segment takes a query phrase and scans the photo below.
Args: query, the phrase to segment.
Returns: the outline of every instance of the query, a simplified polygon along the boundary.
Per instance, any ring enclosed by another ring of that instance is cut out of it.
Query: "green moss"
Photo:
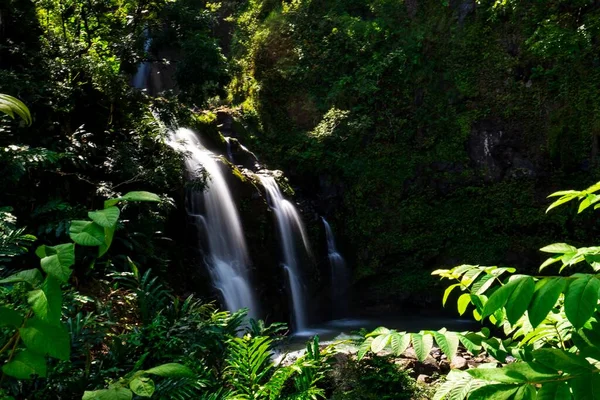
[[[414,15],[409,12],[407,2],[321,0],[265,9],[251,4],[239,18],[236,39],[240,70],[231,88],[248,112],[248,119],[256,127],[248,142],[270,166],[293,171],[305,181],[317,181],[321,175],[335,176],[344,190],[342,205],[335,215],[356,256],[355,281],[374,296],[417,293],[431,282],[425,278],[432,268],[462,263],[506,262],[534,270],[539,257],[524,250],[564,238],[581,239],[578,228],[563,229],[564,217],[544,215],[544,197],[554,189],[584,179],[583,186],[597,178],[595,170],[583,171],[581,165],[592,164],[592,137],[598,134],[600,123],[600,73],[597,69],[599,44],[589,39],[600,31],[600,10],[580,10],[563,2],[515,2],[509,7],[494,7],[495,1],[479,2],[476,10],[459,21],[458,11],[435,0],[419,1]],[[491,179],[483,168],[477,168],[469,157],[468,140],[481,121],[492,123],[511,138],[505,145],[512,148],[536,166],[537,177]]]

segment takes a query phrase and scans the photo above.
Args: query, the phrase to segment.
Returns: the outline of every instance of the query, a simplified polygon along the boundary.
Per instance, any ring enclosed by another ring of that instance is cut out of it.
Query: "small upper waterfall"
[[[239,216],[219,164],[215,159],[215,155],[204,147],[194,132],[188,129],[179,128],[173,135],[170,145],[176,149],[187,153],[186,165],[190,174],[197,176],[199,170],[204,169],[209,175],[203,192],[197,191],[189,191],[187,200],[189,205],[188,214],[195,219],[198,227],[206,232],[208,243],[208,250],[207,261],[214,286],[220,291],[227,309],[231,311],[236,311],[241,308],[248,308],[250,316],[257,317],[258,309],[250,282],[248,269],[250,262]]]
[[[293,204],[284,198],[277,183],[273,177],[267,176],[260,176],[261,181],[266,191],[269,204],[275,214],[277,222],[283,256],[283,266],[286,271],[288,278],[293,310],[293,319],[295,331],[300,331],[305,330],[307,325],[306,314],[306,308],[302,276],[302,272],[300,268],[300,256],[298,253],[297,245],[298,233],[305,251],[309,253],[309,242],[301,219],[298,212]]]
[[[340,317],[347,313],[348,304],[347,293],[350,283],[350,275],[345,260],[337,250],[333,233],[331,227],[324,217],[321,217],[325,228],[327,243],[328,256],[331,268],[332,304],[332,308],[334,316]]]
[[[132,86],[137,89],[143,90],[148,88],[148,78],[150,71],[151,63],[147,61],[142,61],[138,67],[137,71],[132,80]],[[150,48],[152,41],[151,37],[149,35],[148,28],[144,28],[144,56],[146,56]]]

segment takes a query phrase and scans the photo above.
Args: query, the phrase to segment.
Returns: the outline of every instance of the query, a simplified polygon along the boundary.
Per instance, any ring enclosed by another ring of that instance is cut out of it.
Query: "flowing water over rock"
[[[204,170],[208,174],[204,191],[190,190],[187,195],[188,209],[188,214],[194,219],[199,230],[206,233],[208,246],[207,257],[207,263],[214,286],[220,291],[227,309],[231,311],[236,311],[241,308],[249,308],[249,316],[254,317],[258,316],[258,308],[252,288],[248,269],[250,262],[239,216],[219,163],[215,155],[204,147],[194,132],[188,129],[181,128],[172,134],[170,145],[174,148],[187,154],[186,161],[187,170],[193,178],[201,177]]]
[[[144,61],[139,64],[138,69],[132,80],[132,86],[137,89],[144,90],[148,88],[148,78],[150,73],[151,63],[147,61]],[[146,55],[150,48],[152,41],[147,28],[144,31],[145,42],[144,43],[144,51]]]
[[[324,217],[321,217],[325,228],[327,242],[328,256],[331,268],[331,283],[332,309],[334,317],[338,318],[346,315],[348,311],[348,292],[350,284],[350,274],[346,263],[344,259],[337,249],[333,232],[329,224]]]
[[[301,254],[299,254],[298,243],[300,241],[305,252],[309,252],[309,242],[302,221],[298,212],[294,205],[289,201],[284,198],[278,185],[273,177],[260,175],[260,179],[266,191],[269,204],[275,214],[277,222],[280,239],[283,258],[283,265],[288,277],[293,310],[293,321],[295,331],[301,331],[305,330],[307,326],[305,297],[301,266],[300,264]]]

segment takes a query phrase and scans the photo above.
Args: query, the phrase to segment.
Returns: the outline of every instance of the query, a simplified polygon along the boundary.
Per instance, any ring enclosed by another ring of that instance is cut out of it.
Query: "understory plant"
[[[600,398],[600,315],[597,310],[600,296],[600,246],[578,248],[566,243],[555,243],[540,249],[551,256],[539,267],[540,276],[517,274],[515,269],[495,266],[463,265],[447,270],[437,270],[432,273],[452,282],[445,292],[443,300],[444,305],[453,291],[460,290],[457,305],[461,316],[471,309],[473,318],[489,325],[495,333],[484,327],[478,332],[423,331],[418,333],[409,333],[379,328],[366,336],[359,353],[359,358],[369,351],[376,353],[387,347],[397,354],[402,353],[411,342],[419,359],[423,360],[429,353],[435,341],[440,349],[452,360],[460,345],[475,355],[485,352],[499,362],[485,363],[465,371],[452,370],[436,391],[434,400],[525,399],[570,399],[583,400]],[[549,206],[547,211],[571,201],[578,201],[578,214],[590,208],[600,209],[600,182],[582,191],[569,190],[553,193],[548,197],[559,197]],[[546,274],[550,265],[560,265],[556,275]],[[563,274],[570,270],[576,270],[568,275]]]

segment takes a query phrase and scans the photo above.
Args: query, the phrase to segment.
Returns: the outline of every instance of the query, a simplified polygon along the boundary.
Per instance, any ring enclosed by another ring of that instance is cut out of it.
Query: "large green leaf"
[[[9,115],[14,120],[15,114],[23,119],[27,125],[32,125],[32,120],[31,115],[26,105],[18,99],[12,96],[5,94],[0,94],[0,112]]]
[[[564,243],[556,243],[544,247],[540,249],[540,251],[548,253],[558,254],[562,254],[566,253],[575,252],[577,251],[577,248],[568,244]]]
[[[42,355],[48,355],[63,360],[68,360],[70,355],[70,337],[64,326],[50,324],[37,318],[32,318],[27,321],[25,327],[19,329],[22,340],[29,350]]]
[[[465,293],[460,296],[457,302],[458,306],[458,311],[461,316],[464,314],[468,306],[471,302],[471,295],[467,293]]]
[[[437,344],[442,351],[448,358],[450,360],[452,360],[456,354],[459,344],[459,339],[457,334],[453,332],[444,332],[432,331],[433,335]]]
[[[104,236],[105,240],[103,244],[99,246],[98,253],[98,257],[101,257],[107,252],[111,245],[113,240],[116,228],[116,226],[112,226],[114,227],[104,228]]]
[[[535,400],[536,398],[536,394],[537,394],[536,390],[533,385],[527,384],[526,384],[521,386],[518,390],[515,395],[515,400]]]
[[[600,375],[597,373],[590,373],[571,380],[569,382],[572,389],[574,400],[598,400],[600,397]]]
[[[10,326],[19,327],[22,325],[23,319],[21,315],[17,311],[4,307],[0,307],[0,326]]]
[[[505,400],[512,399],[514,394],[518,391],[518,386],[506,384],[494,384],[481,387],[471,393],[468,398],[470,400]]]
[[[433,346],[433,336],[427,333],[423,334],[419,333],[411,333],[412,344],[414,349],[417,357],[419,361],[423,361],[429,354]]]
[[[529,276],[524,276],[524,277],[515,279],[514,289],[510,295],[505,306],[507,318],[511,324],[515,324],[528,308],[534,293],[535,287],[535,283],[533,278]]]
[[[444,292],[442,304],[444,307],[447,300],[448,298],[451,293],[455,288],[460,286],[460,283],[456,283],[458,284],[453,284],[446,288],[446,289]]]
[[[518,319],[526,310],[533,295],[535,284],[532,277],[528,276],[516,276],[506,284],[495,291],[489,298],[484,307],[482,315],[484,318],[492,314],[506,305],[507,312],[507,316],[510,322],[514,324]]]
[[[505,383],[519,383],[519,384],[527,382],[527,379],[522,375],[518,373],[512,373],[504,368],[475,368],[467,370],[470,375],[477,379],[496,382]]]
[[[105,208],[107,208],[115,205],[121,201],[132,201],[139,202],[143,201],[156,202],[160,202],[161,200],[159,196],[153,193],[144,191],[134,191],[128,193],[121,197],[113,199],[106,200],[104,204]]]
[[[550,382],[542,385],[541,389],[538,391],[537,395],[536,400],[571,400],[571,395],[569,387],[566,382]]]
[[[165,377],[196,377],[195,373],[187,367],[183,365],[176,363],[168,363],[149,369],[144,372],[147,374],[151,374],[160,376]]]
[[[565,288],[567,283],[566,279],[558,278],[547,278],[541,280],[536,283],[535,290],[531,304],[528,310],[528,318],[534,328],[538,326],[546,317],[555,305],[560,295]]]
[[[139,377],[132,380],[129,385],[130,389],[137,395],[143,397],[151,397],[155,390],[155,384],[151,379],[143,377]]]
[[[476,280],[471,287],[472,292],[476,294],[480,295],[487,291],[492,284],[493,284],[495,280],[495,276],[490,274],[485,273],[487,274],[483,275]]]
[[[28,302],[31,306],[34,313],[39,318],[50,323],[58,323],[60,320],[62,309],[62,292],[58,280],[49,274],[44,282],[41,288],[28,292]]]
[[[357,359],[360,361],[369,350],[370,352],[372,341],[373,343],[373,337],[367,337],[360,345],[358,350],[357,353]]]
[[[405,352],[410,344],[410,334],[404,333],[394,332],[391,337],[391,346],[392,350],[396,355],[400,355]]]
[[[21,271],[10,276],[4,279],[0,280],[0,284],[8,284],[12,283],[25,282],[29,284],[34,287],[41,283],[43,281],[43,277],[39,269],[30,269],[28,270]]]
[[[8,362],[2,367],[2,371],[8,375],[20,379],[31,379],[32,376],[36,375],[40,377],[45,377],[47,372],[46,361],[44,357],[28,350],[24,350],[16,354],[12,361]]]
[[[122,387],[114,387],[108,389],[93,391],[85,391],[82,400],[130,400],[134,397],[132,391],[126,388]]]
[[[99,225],[105,228],[115,227],[120,215],[120,210],[116,207],[112,206],[102,210],[92,211],[88,212],[88,217],[93,221]]]
[[[543,348],[543,349],[534,350],[532,354],[536,362],[540,363],[549,368],[571,374],[579,373],[586,370],[592,370],[596,369],[583,357],[560,349]]]
[[[84,246],[99,246],[105,243],[104,228],[93,221],[75,220],[71,222],[69,233],[72,240],[77,244]]]
[[[41,257],[41,267],[46,273],[55,277],[61,282],[67,283],[72,271],[70,267],[75,263],[75,258],[74,245],[70,243],[68,244],[62,244],[55,246],[41,246],[36,250],[36,254]]]
[[[596,309],[600,292],[600,281],[593,275],[579,275],[575,280],[571,282],[565,293],[565,301],[564,305],[566,315],[569,320],[576,329],[581,328],[590,318]]]
[[[391,338],[391,334],[387,333],[389,334],[383,334],[378,336],[374,338],[372,343],[371,345],[371,349],[374,353],[378,353],[379,352],[385,348],[389,342]]]

